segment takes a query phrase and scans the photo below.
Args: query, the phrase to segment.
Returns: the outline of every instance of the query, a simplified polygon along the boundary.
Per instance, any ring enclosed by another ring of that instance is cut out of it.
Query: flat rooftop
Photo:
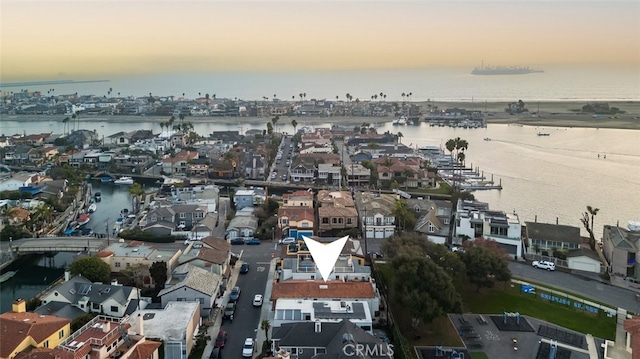
[[[189,333],[185,333],[189,323],[195,315],[198,319],[200,315],[194,313],[199,310],[199,303],[195,302],[171,302],[163,309],[147,309],[136,311],[129,317],[128,322],[131,326],[130,332],[137,333],[138,329],[136,323],[137,318],[139,314],[143,316],[143,324],[144,334],[147,338],[160,339],[163,341],[182,341]]]

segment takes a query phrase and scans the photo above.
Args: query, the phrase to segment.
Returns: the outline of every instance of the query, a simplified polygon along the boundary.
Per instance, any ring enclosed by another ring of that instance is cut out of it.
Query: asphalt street
[[[221,330],[227,331],[228,336],[228,340],[226,345],[222,352],[224,358],[242,358],[242,348],[245,338],[251,337],[256,338],[256,330],[260,325],[260,321],[261,309],[252,305],[253,299],[256,294],[260,294],[264,295],[272,253],[276,255],[274,249],[277,245],[272,243],[265,243],[258,245],[240,245],[232,246],[232,252],[242,255],[236,267],[244,263],[249,263],[250,267],[248,274],[239,274],[235,286],[241,287],[241,293],[238,301],[233,322],[227,320],[222,323]],[[268,299],[265,299],[265,305],[268,305]],[[256,354],[261,349],[257,347]]]

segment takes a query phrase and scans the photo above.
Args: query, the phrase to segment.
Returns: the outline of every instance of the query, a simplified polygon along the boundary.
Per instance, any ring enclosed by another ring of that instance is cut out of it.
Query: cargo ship
[[[518,75],[534,73],[541,73],[545,71],[536,69],[530,67],[516,66],[483,66],[474,68],[471,74],[476,75]]]

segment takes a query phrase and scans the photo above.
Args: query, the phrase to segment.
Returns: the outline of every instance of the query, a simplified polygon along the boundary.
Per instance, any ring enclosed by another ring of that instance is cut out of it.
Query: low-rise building
[[[262,188],[251,188],[249,189],[241,189],[236,191],[233,198],[236,210],[240,210],[246,207],[250,207],[254,206],[261,205],[266,201],[266,191]]]
[[[131,327],[130,332],[163,342],[164,346],[164,358],[187,359],[195,343],[195,338],[201,323],[200,306],[198,302],[170,302],[162,309],[149,309],[139,310],[133,313],[128,319],[128,323]],[[137,323],[139,317],[142,317],[143,327],[143,331],[141,332]]]
[[[8,312],[0,314],[0,358],[13,358],[22,352],[34,348],[53,348],[66,339],[70,334],[70,320],[50,315],[43,315],[26,311],[26,302],[22,299],[17,299],[12,305],[12,310]]]
[[[421,204],[415,203],[412,207],[410,203],[410,208],[419,216],[414,229],[415,231],[426,235],[429,241],[438,244],[446,244],[452,229],[451,221],[452,211],[452,204],[448,201],[433,201],[432,200],[418,200]],[[425,209],[424,203],[427,205]]]
[[[355,197],[356,206],[359,215],[361,228],[366,238],[381,239],[392,237],[395,233],[395,217],[394,212],[398,198],[397,195],[369,192],[356,192]]]
[[[223,278],[219,275],[198,267],[187,265],[189,268],[184,277],[180,278],[173,277],[180,280],[173,285],[167,286],[157,294],[161,299],[162,305],[165,306],[174,301],[194,301],[200,303],[200,315],[205,318],[210,316],[213,308],[215,308],[215,301],[219,294],[220,286]]]
[[[312,236],[316,233],[314,228],[315,214],[313,208],[303,207],[295,207],[280,207],[278,210],[278,228],[280,233],[282,233],[283,237],[293,237],[298,239],[302,239],[302,236]]]
[[[319,234],[328,233],[337,235],[341,231],[358,227],[358,214],[352,197],[350,193],[345,191],[336,191],[332,192],[324,190],[318,191],[318,230]]]
[[[640,222],[630,222],[626,228],[618,226],[605,225],[603,231],[602,252],[608,263],[608,269],[612,276],[628,277],[640,282],[640,264],[638,264],[638,255],[640,248]]]
[[[373,334],[373,318],[368,306],[366,303],[358,301],[332,300],[311,300],[289,299],[280,299],[275,303],[274,317],[272,327],[276,328],[289,323],[305,322],[314,323],[318,322],[323,323],[336,323],[342,321],[343,319],[348,320],[368,333]]]

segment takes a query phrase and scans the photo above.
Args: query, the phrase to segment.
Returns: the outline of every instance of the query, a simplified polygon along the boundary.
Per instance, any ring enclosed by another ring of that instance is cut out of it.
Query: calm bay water
[[[613,67],[576,65],[568,66],[540,66],[545,72],[525,75],[475,76],[470,74],[472,67],[406,69],[285,72],[200,73],[177,73],[146,75],[116,76],[102,78],[62,79],[59,80],[109,80],[104,82],[91,82],[83,83],[4,86],[0,83],[0,90],[18,92],[24,89],[31,91],[40,91],[46,95],[52,88],[54,95],[78,93],[106,96],[111,88],[111,96],[147,96],[151,93],[158,96],[180,96],[184,93],[187,98],[216,94],[218,98],[236,98],[248,100],[276,97],[283,100],[300,99],[299,94],[306,93],[306,99],[344,99],[347,92],[355,99],[369,100],[373,94],[387,93],[386,101],[401,101],[401,93],[412,94],[411,101],[424,101],[428,99],[439,101],[513,101],[522,98],[525,102],[538,101],[573,100],[640,100],[640,69],[634,65]]]

